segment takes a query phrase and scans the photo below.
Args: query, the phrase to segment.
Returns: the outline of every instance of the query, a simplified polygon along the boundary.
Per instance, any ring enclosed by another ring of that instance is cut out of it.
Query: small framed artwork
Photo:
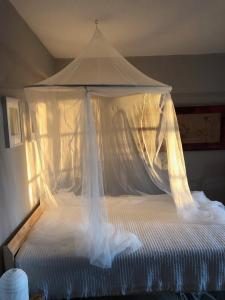
[[[186,107],[182,107],[176,108],[177,117],[180,131],[181,138],[184,150],[208,150],[225,149],[225,106],[208,106]]]
[[[12,148],[18,146],[22,144],[22,132],[21,119],[20,104],[20,100],[15,98],[7,97],[2,97],[1,100],[2,100],[3,116],[3,121],[5,140],[5,144],[7,148]]]

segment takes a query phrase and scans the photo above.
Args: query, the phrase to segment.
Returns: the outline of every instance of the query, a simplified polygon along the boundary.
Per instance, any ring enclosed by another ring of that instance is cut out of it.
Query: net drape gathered
[[[194,222],[225,223],[225,211],[223,205],[218,202],[208,200],[202,192],[191,193],[189,187],[186,174],[185,165],[176,114],[170,94],[170,87],[148,77],[133,67],[108,43],[97,29],[86,51],[60,72],[41,83],[25,89],[29,103],[41,168],[41,173],[44,189],[44,199],[49,203],[57,205],[56,195],[62,193],[75,194],[81,203],[83,222],[79,237],[79,249],[73,249],[80,255],[87,256],[92,264],[101,267],[111,267],[114,257],[124,251],[135,251],[142,245],[137,236],[131,233],[119,230],[108,222],[105,196],[134,195],[167,193],[172,195],[177,212],[181,219],[185,222]]]

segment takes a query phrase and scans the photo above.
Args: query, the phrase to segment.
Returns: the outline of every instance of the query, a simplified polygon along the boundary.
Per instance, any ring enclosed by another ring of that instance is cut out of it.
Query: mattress
[[[169,195],[109,197],[105,199],[109,214],[109,220],[120,230],[125,230],[135,233],[143,243],[142,247],[133,253],[124,252],[115,258],[111,269],[104,269],[90,265],[85,257],[75,255],[75,249],[79,246],[76,240],[76,231],[80,225],[80,208],[79,199],[75,199],[69,194],[61,194],[58,198],[59,205],[58,209],[47,209],[36,224],[16,256],[16,266],[23,269],[28,274],[30,291],[33,292],[42,291],[48,299],[56,299],[78,297],[85,297],[128,294],[146,292],[173,291],[177,292],[225,290],[225,225],[191,224],[182,223],[177,217],[174,204]]]

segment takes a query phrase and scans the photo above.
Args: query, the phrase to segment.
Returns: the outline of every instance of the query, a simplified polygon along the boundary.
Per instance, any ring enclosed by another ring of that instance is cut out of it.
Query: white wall
[[[36,82],[47,77],[54,72],[54,63],[53,59],[46,50],[8,1],[0,0],[0,97],[5,95],[23,99],[23,86]],[[27,215],[31,210],[34,203],[31,203],[28,194],[28,183],[26,163],[25,146],[23,145],[13,149],[6,149],[4,143],[2,115],[2,108],[0,104],[0,245],[5,241],[16,227]],[[0,274],[1,272],[1,258],[0,260]]]

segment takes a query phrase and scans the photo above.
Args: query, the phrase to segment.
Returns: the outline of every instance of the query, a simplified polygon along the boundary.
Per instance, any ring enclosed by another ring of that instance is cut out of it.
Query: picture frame
[[[2,106],[3,112],[3,123],[5,140],[5,144],[6,148],[11,148],[19,146],[23,144],[22,125],[21,119],[21,115],[20,100],[16,98],[8,97],[1,97]]]
[[[177,107],[176,111],[183,149],[188,151],[199,150],[216,150],[225,149],[225,106],[221,105],[216,106],[205,106],[183,107]]]

